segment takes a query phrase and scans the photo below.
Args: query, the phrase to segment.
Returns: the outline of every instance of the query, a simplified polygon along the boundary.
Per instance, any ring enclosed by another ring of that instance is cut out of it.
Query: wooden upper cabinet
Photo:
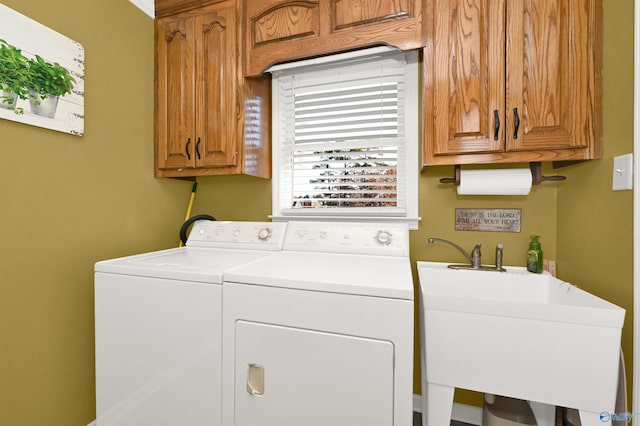
[[[175,15],[187,11],[187,10],[199,8],[217,3],[228,1],[229,0],[154,0],[155,10],[155,17],[158,18]]]
[[[424,164],[451,164],[577,160],[600,157],[601,129],[601,0],[435,0],[428,5],[427,42],[424,51]]]
[[[156,132],[156,169],[175,169],[195,166],[195,157],[192,153],[196,141],[195,136],[196,52],[196,16],[178,16],[156,20]]]
[[[196,115],[197,138],[202,138],[202,145],[200,151],[196,150],[196,160],[201,167],[228,167],[237,165],[236,146],[238,139],[236,132],[237,123],[236,108],[238,104],[236,88],[236,62],[238,58],[236,31],[235,8],[229,8],[200,15],[199,40],[202,44],[197,50],[197,81],[202,83],[201,89],[196,91],[196,103],[201,106],[201,113]]]
[[[261,140],[269,130],[268,123],[259,122],[259,134],[254,136],[256,125],[250,125],[249,145],[245,147],[245,110],[255,108],[254,102],[261,102],[260,110],[268,113],[269,106],[263,105],[270,99],[265,90],[270,83],[266,80],[258,82],[243,79],[239,68],[237,9],[234,1],[228,1],[190,10],[156,20],[156,99],[155,126],[156,130],[155,171],[156,176],[179,177],[245,173],[268,178],[270,171],[270,149],[267,143],[256,143],[256,139]]]
[[[596,4],[593,0],[553,1],[527,0],[509,3],[507,10],[507,55],[509,59],[507,79],[507,94],[506,109],[514,118],[508,121],[507,135],[515,135],[507,138],[507,150],[522,150],[578,148],[588,147],[590,136],[586,131],[592,129],[596,104],[594,99],[596,78],[601,70],[594,74],[594,54],[602,48],[593,44],[591,38],[598,34],[594,27],[595,14],[589,15],[589,5]],[[517,136],[514,121],[516,107],[521,121]]]
[[[246,57],[245,75],[259,75],[270,66],[276,63],[379,44],[390,44],[405,50],[423,47],[422,16],[424,0],[244,0],[245,10],[244,22]]]
[[[457,2],[437,1],[434,11],[433,28],[433,56],[424,54],[424,71],[430,77],[428,81],[432,95],[428,99],[432,104],[428,107],[425,98],[425,120],[429,119],[433,110],[433,136],[428,138],[434,143],[434,153],[494,152],[502,150],[503,142],[496,137],[495,126],[504,123],[504,101],[505,97],[504,74],[504,1],[461,1]]]

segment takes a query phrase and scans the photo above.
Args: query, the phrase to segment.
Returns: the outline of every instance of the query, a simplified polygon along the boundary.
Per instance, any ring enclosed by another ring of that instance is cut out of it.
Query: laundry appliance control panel
[[[283,249],[293,251],[304,251],[334,253],[361,254],[389,256],[409,256],[408,241],[409,243],[408,226],[404,224],[376,223],[323,222],[289,222],[287,229]]]
[[[187,246],[208,247],[216,248],[225,247],[230,247],[240,249],[254,249],[278,251],[282,249],[287,223],[282,221],[277,223],[271,222],[219,221],[199,221],[194,224],[186,244]]]

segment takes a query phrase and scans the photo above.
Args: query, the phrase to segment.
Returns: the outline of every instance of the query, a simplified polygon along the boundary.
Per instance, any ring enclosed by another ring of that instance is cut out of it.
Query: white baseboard
[[[96,426],[97,424],[95,419],[94,421],[93,421],[89,424],[86,426]]]
[[[479,426],[482,424],[482,409],[483,408],[454,402],[452,410],[452,420]],[[414,393],[413,398],[413,411],[422,413],[422,396]]]

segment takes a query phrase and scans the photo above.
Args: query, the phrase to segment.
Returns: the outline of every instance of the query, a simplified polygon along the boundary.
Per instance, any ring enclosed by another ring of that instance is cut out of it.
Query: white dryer
[[[199,221],[195,223],[185,247],[98,262],[95,266],[96,395],[97,423],[101,426],[111,425],[162,426],[190,425],[220,426],[221,421],[221,353],[222,291],[223,273],[226,269],[266,257],[281,249],[286,227],[284,223]]]
[[[414,288],[409,258],[407,226],[389,224],[290,222],[287,229],[283,251],[270,257],[225,272],[223,326],[223,425],[228,426],[355,426],[412,426],[414,310]]]

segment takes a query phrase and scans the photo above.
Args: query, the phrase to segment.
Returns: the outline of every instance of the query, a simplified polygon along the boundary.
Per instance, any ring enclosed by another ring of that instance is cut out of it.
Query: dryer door
[[[298,426],[383,425],[393,425],[394,345],[388,341],[245,321],[237,321],[235,328],[235,426],[261,425]]]

